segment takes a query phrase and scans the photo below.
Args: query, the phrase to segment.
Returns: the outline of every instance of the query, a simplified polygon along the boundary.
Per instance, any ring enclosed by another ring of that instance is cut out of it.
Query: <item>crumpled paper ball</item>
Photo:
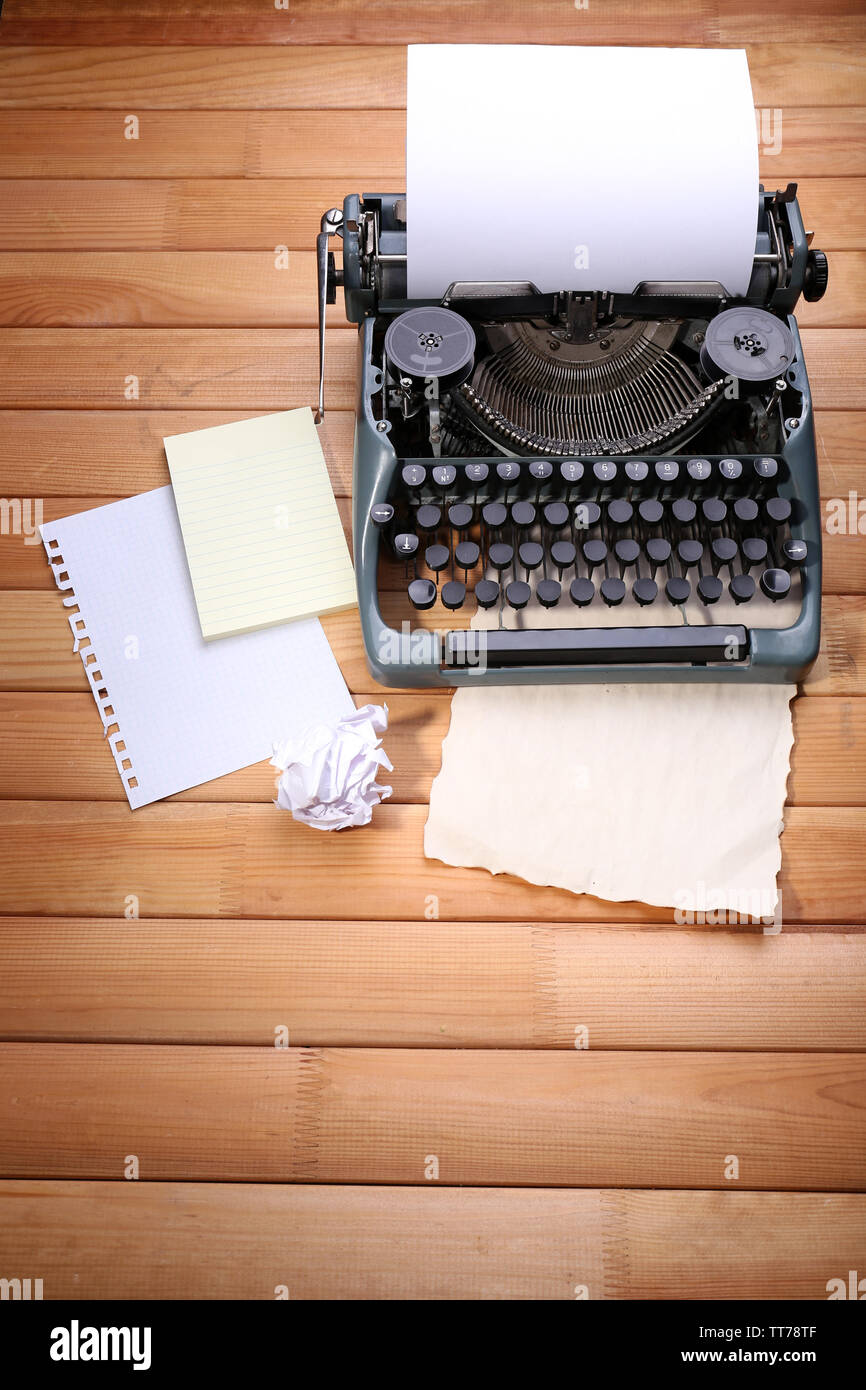
[[[388,708],[370,704],[339,720],[335,726],[314,725],[300,737],[276,746],[271,762],[282,774],[277,780],[276,805],[291,812],[296,821],[325,830],[336,830],[365,825],[371,820],[373,806],[392,795],[392,787],[376,785],[379,767],[391,771],[393,766],[380,744],[379,736],[387,728]]]

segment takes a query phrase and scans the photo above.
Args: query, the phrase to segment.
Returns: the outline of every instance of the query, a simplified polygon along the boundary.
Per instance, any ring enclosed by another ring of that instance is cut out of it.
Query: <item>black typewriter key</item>
[[[633,518],[633,507],[629,501],[622,499],[614,499],[607,504],[607,519],[612,526],[620,528],[630,524]]]
[[[475,586],[474,592],[478,603],[481,608],[488,609],[492,607],[499,601],[500,587],[496,580],[482,579]]]
[[[671,555],[671,544],[664,538],[652,538],[646,542],[646,551],[650,562],[653,576],[659,567],[667,565]]]
[[[725,522],[727,515],[727,504],[719,498],[707,498],[702,503],[701,509],[704,520],[709,526],[720,526]]]
[[[540,544],[533,542],[527,542],[519,545],[518,556],[521,565],[527,573],[536,569],[541,565],[544,558],[544,550]]]
[[[584,465],[578,461],[566,461],[560,464],[559,470],[560,476],[569,493],[571,489],[582,481],[584,474]]]
[[[432,478],[433,482],[437,488],[444,492],[453,489],[455,485],[457,476],[456,469],[453,465],[439,465],[432,468]]]
[[[756,537],[750,537],[743,540],[741,544],[744,570],[748,572],[753,567],[766,561],[768,550],[767,544],[764,539]]]
[[[787,570],[765,570],[760,577],[760,592],[774,604],[791,592],[791,576]]]
[[[790,520],[791,514],[791,503],[785,498],[776,496],[769,499],[764,506],[768,520],[776,526],[786,525]]]
[[[460,581],[452,580],[443,584],[441,592],[441,600],[444,606],[452,611],[462,606],[466,596],[466,586]]]
[[[531,477],[538,483],[542,483],[547,481],[551,478],[553,471],[553,465],[549,462],[545,460],[534,460],[529,465],[529,472]]]
[[[691,594],[691,585],[688,580],[678,577],[671,577],[666,581],[665,592],[670,603],[674,605],[681,605],[687,602]]]
[[[558,531],[563,529],[568,525],[570,514],[568,506],[563,502],[551,502],[544,506],[543,515],[545,523],[552,531]]]
[[[664,508],[662,503],[656,499],[647,499],[640,503],[638,509],[639,515],[644,524],[648,526],[658,526],[662,521],[664,514]]]
[[[647,606],[653,603],[657,597],[658,593],[658,587],[656,583],[653,579],[645,578],[640,578],[635,581],[632,591],[635,600],[642,606]]]
[[[763,482],[768,482],[777,478],[779,470],[778,462],[774,458],[766,457],[762,457],[753,459],[753,471],[755,476]]]
[[[712,605],[721,597],[723,590],[722,580],[713,575],[702,575],[697,584],[697,593],[700,600],[704,605]]]
[[[601,513],[599,505],[594,502],[579,502],[574,509],[574,526],[579,531],[588,530],[599,524]]]
[[[680,525],[691,525],[695,520],[697,511],[696,504],[688,498],[677,498],[673,503],[671,508],[673,516]]]
[[[702,545],[699,541],[687,539],[680,542],[677,547],[677,555],[683,568],[686,572],[691,568],[699,565],[703,558],[704,550]]]
[[[667,486],[676,484],[679,478],[680,472],[680,468],[679,463],[675,460],[658,460],[654,466],[655,476],[660,484]]]
[[[488,552],[488,558],[491,566],[500,573],[509,568],[513,564],[514,553],[511,545],[499,542],[490,546]]]
[[[613,549],[620,566],[620,574],[636,563],[640,555],[640,545],[631,538],[617,541]]]
[[[557,581],[550,579],[543,579],[536,585],[536,597],[544,608],[552,608],[559,602],[561,595],[561,586]]]
[[[533,504],[527,501],[521,501],[513,504],[511,508],[511,517],[515,526],[522,530],[530,527],[534,524],[536,517],[536,510]]]
[[[516,580],[508,584],[505,591],[506,600],[511,607],[518,611],[525,608],[531,597],[531,590],[529,585],[522,581]]]
[[[576,549],[573,543],[569,541],[556,541],[551,548],[551,554],[552,562],[556,567],[561,578],[563,571],[573,565],[576,559]]]
[[[612,484],[616,481],[618,474],[617,464],[609,460],[600,460],[593,464],[593,474],[596,481],[600,486],[608,486]]]
[[[590,604],[595,594],[595,586],[591,580],[584,578],[576,578],[570,583],[569,594],[573,603],[580,607],[585,607]]]
[[[758,506],[754,499],[747,497],[741,497],[736,500],[734,504],[734,512],[738,521],[744,524],[753,524],[756,520],[758,516]]]
[[[740,604],[749,601],[755,593],[755,580],[747,573],[734,576],[729,585],[729,591],[736,604]]]
[[[408,587],[408,596],[415,609],[426,610],[432,607],[437,597],[437,589],[432,580],[419,578],[412,581]]]
[[[601,596],[606,605],[610,607],[619,605],[623,601],[626,591],[625,585],[621,578],[607,577],[601,582],[600,589]]]
[[[372,505],[370,512],[370,518],[373,524],[378,528],[382,528],[390,524],[394,516],[394,508],[391,504],[385,503],[381,503]]]
[[[805,564],[808,552],[806,542],[800,540],[788,539],[783,544],[781,548],[781,562],[784,568],[792,571],[799,568]]]
[[[710,461],[704,458],[694,458],[687,461],[686,470],[689,478],[693,483],[700,484],[705,483],[710,479],[712,472],[712,467]]]
[[[772,601],[776,602],[783,598],[790,592],[791,584],[791,577],[787,570],[777,568],[771,568],[764,571],[760,578],[760,588],[763,594]]]
[[[645,461],[637,460],[628,460],[625,465],[625,472],[626,476],[630,482],[636,485],[643,484],[647,480],[649,473],[649,469],[648,465]]]
[[[520,465],[513,461],[503,461],[496,465],[497,475],[501,483],[505,484],[505,499],[507,503],[510,494],[517,490],[521,475]]]
[[[419,507],[416,514],[416,523],[419,529],[426,532],[436,532],[441,524],[441,509],[437,506],[427,504]]]
[[[490,502],[485,505],[482,510],[482,519],[486,525],[492,530],[500,529],[506,523],[508,514],[505,505],[499,502]]]
[[[739,459],[730,457],[721,459],[719,466],[719,473],[724,480],[729,483],[734,483],[741,479],[743,472],[743,465]]]
[[[489,473],[489,466],[484,463],[468,463],[465,468],[465,476],[469,484],[474,487],[478,487],[484,484],[487,480]]]
[[[394,539],[394,547],[396,555],[406,559],[410,559],[417,553],[419,546],[419,539],[417,535],[410,533],[398,533]]]
[[[471,505],[467,503],[457,503],[449,507],[448,512],[448,519],[452,528],[459,531],[464,531],[472,524],[473,516],[473,509]]]
[[[402,479],[407,488],[416,491],[422,487],[426,480],[426,469],[420,465],[405,465],[402,470]]]
[[[464,541],[457,544],[454,553],[455,562],[458,568],[467,571],[474,569],[480,559],[480,549],[477,543],[470,541]]]
[[[448,547],[438,544],[434,544],[425,550],[425,563],[428,569],[435,573],[439,573],[445,569],[448,565],[450,560],[450,552]]]
[[[736,558],[738,553],[737,543],[729,537],[719,537],[712,542],[711,548],[712,562],[714,574],[718,574],[720,569],[731,565]]]
[[[582,549],[590,574],[598,566],[604,564],[607,558],[607,546],[600,540],[589,540],[583,544]]]

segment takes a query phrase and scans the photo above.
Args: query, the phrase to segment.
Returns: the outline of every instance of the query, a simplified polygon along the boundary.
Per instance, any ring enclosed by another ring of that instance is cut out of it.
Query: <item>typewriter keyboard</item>
[[[374,505],[369,518],[382,534],[386,579],[380,566],[380,587],[402,590],[410,610],[437,613],[442,620],[467,622],[480,608],[503,616],[559,609],[559,622],[569,622],[564,610],[590,610],[601,625],[608,609],[652,610],[652,622],[677,622],[673,612],[733,605],[747,615],[753,606],[764,610],[789,596],[807,556],[806,542],[796,538],[797,504],[781,494],[786,466],[778,457],[716,458],[461,461],[408,463],[399,467],[389,502]]]

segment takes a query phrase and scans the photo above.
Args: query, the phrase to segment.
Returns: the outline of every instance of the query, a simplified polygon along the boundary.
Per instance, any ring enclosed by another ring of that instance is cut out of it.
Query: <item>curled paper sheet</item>
[[[290,811],[297,821],[326,831],[365,825],[371,820],[373,806],[392,795],[392,787],[375,784],[380,766],[390,771],[393,766],[380,744],[379,736],[388,726],[388,706],[381,707],[370,704],[339,720],[334,726],[318,725],[310,727],[302,736],[276,745],[271,764],[282,772],[277,782],[276,805]]]
[[[631,900],[675,908],[681,923],[774,917],[778,905],[779,841],[793,735],[789,702],[797,691],[793,685],[649,684],[552,685],[459,689],[454,696],[441,770],[432,786],[424,854],[456,866],[474,866],[618,902]]]

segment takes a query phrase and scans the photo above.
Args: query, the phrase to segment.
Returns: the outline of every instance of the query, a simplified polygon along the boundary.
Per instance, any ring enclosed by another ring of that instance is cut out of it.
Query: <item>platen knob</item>
[[[803,296],[810,303],[821,299],[826,291],[828,283],[828,262],[826,254],[820,250],[815,249],[808,252],[804,275]]]

